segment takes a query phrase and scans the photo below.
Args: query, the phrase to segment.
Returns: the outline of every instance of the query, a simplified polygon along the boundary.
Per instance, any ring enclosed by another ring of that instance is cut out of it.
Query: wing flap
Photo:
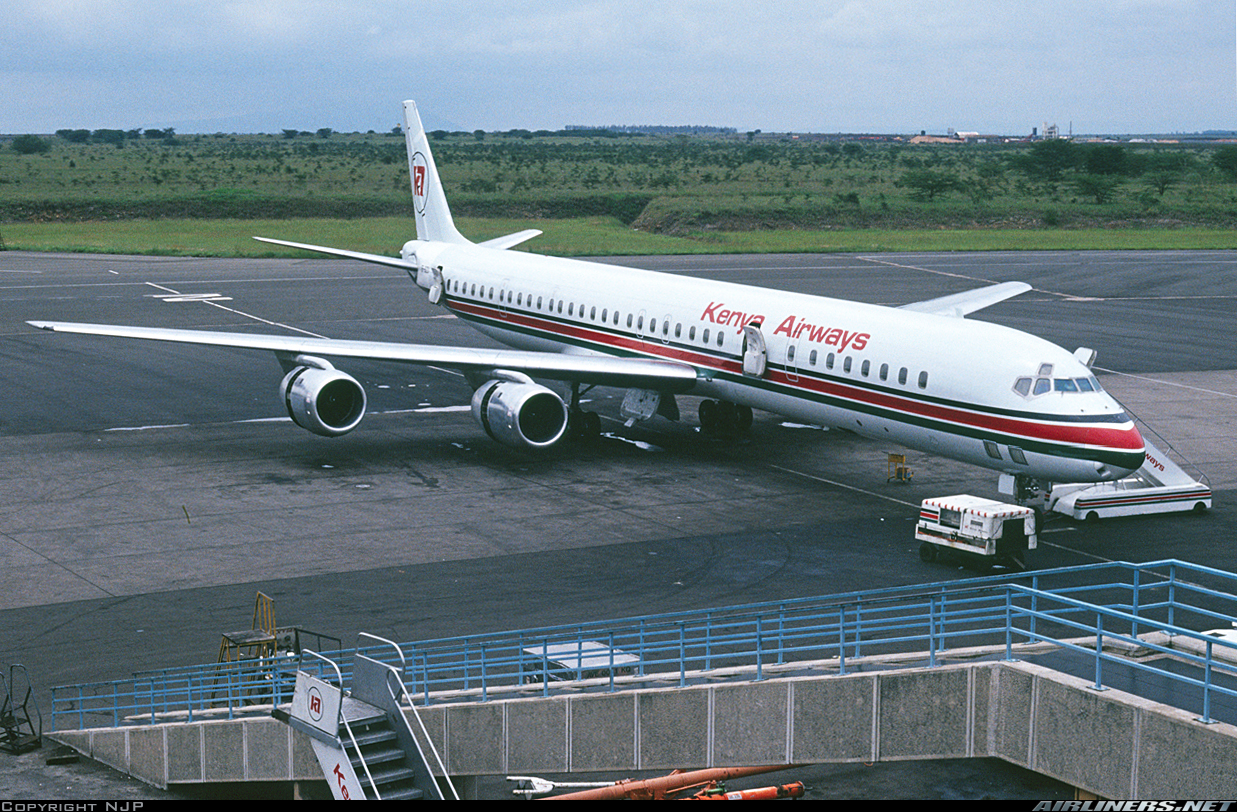
[[[900,308],[905,310],[947,316],[962,317],[1020,294],[1032,290],[1032,286],[1023,282],[1012,281],[905,305]]]
[[[467,348],[365,341],[96,324],[61,322],[29,321],[31,326],[47,331],[203,345],[237,349],[264,350],[284,354],[299,354],[362,359],[443,367],[468,372],[484,372],[497,369],[518,370],[533,376],[552,380],[585,382],[618,387],[646,388],[671,393],[685,393],[696,384],[697,370],[685,364],[654,359],[549,353],[499,349]]]

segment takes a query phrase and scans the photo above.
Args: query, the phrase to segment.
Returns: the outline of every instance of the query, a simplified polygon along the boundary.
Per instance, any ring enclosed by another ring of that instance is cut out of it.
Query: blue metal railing
[[[516,693],[549,695],[562,682],[592,679],[595,689],[611,691],[657,683],[682,686],[729,669],[743,669],[743,679],[765,679],[771,667],[782,673],[800,663],[823,660],[843,675],[853,668],[855,658],[910,654],[914,663],[935,667],[946,652],[962,647],[992,646],[1012,659],[1015,644],[1042,643],[1091,658],[1095,688],[1103,688],[1105,668],[1115,663],[1168,678],[1176,685],[1201,689],[1200,718],[1210,722],[1214,696],[1237,697],[1237,643],[1201,634],[1200,630],[1229,627],[1237,613],[1237,575],[1172,560],[1139,565],[1112,563],[687,612],[407,643],[399,646],[407,663],[407,691],[427,705],[446,692],[483,701]],[[298,666],[334,681],[321,662],[284,657],[144,672],[127,680],[53,688],[53,728],[111,726],[171,719],[230,718],[251,708],[288,702]],[[1195,668],[1197,676],[1176,674],[1144,656],[1138,662],[1104,650],[1107,643],[1168,655]],[[350,678],[352,651],[324,652],[339,664],[344,680]],[[378,660],[395,657],[388,648],[356,650]],[[1172,648],[1146,636],[1154,631],[1170,636]],[[1072,639],[1098,637],[1098,644],[1079,644]],[[1181,645],[1188,639],[1197,653]]]

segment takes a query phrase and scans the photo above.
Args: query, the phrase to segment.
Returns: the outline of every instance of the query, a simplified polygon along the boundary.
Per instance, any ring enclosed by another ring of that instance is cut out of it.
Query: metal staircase
[[[307,649],[303,654],[326,663],[335,680],[323,680],[303,670],[298,671],[294,696],[289,711],[277,710],[274,715],[309,736],[324,775],[336,800],[459,799],[422,722],[404,688],[404,658],[396,643],[367,634],[360,635],[391,647],[399,654],[401,669],[357,653],[353,656],[352,687],[345,692],[339,664]],[[434,760],[432,765],[426,754],[427,750]]]
[[[0,671],[0,749],[11,754],[21,754],[41,747],[42,731],[42,718],[25,665],[13,664],[9,668],[7,680]],[[17,681],[19,676],[24,680],[25,690],[19,698]]]

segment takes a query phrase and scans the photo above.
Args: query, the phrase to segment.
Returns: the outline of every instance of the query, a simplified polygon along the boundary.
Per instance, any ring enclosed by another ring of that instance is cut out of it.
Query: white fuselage
[[[1066,350],[1031,335],[991,323],[677,275],[458,244],[413,241],[404,246],[403,258],[440,271],[443,287],[442,304],[482,332],[507,345],[526,350],[666,359],[696,367],[700,379],[692,394],[729,401],[811,423],[834,427],[1012,474],[1059,482],[1099,481],[1119,478],[1142,465],[1143,440],[1119,404],[1100,389],[1089,369]],[[743,373],[744,326],[757,323],[767,348],[765,370],[758,376]]]

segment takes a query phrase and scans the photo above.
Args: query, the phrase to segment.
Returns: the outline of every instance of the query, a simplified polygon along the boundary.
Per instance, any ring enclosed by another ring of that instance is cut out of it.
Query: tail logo
[[[426,185],[428,172],[427,159],[420,151],[413,155],[411,163],[413,195],[415,204],[418,214],[424,214],[426,205]]]

